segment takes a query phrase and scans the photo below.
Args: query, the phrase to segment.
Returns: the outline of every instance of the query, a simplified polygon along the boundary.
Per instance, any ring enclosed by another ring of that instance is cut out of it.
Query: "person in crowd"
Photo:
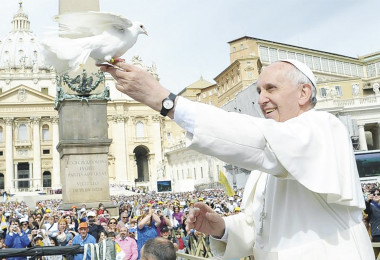
[[[47,214],[44,214],[43,218],[41,221],[42,224],[41,229],[44,229],[46,234],[50,236],[54,235],[52,234],[57,234],[58,230],[58,224],[59,223],[55,222],[55,219],[53,215],[50,215],[50,213],[45,213]]]
[[[162,228],[165,227],[170,227],[171,229],[171,224],[170,219],[169,219],[165,216],[163,214],[161,209],[157,209],[156,212],[157,216],[158,215],[160,219],[160,225],[156,228],[157,236],[158,236],[162,235],[160,233]]]
[[[116,238],[115,241],[120,247],[123,250],[125,257],[124,259],[129,260],[136,260],[138,256],[138,250],[136,241],[133,238],[129,237],[129,233],[127,227],[126,228],[125,226],[120,229],[119,238]]]
[[[99,234],[99,238],[98,243],[99,243],[108,237],[108,233],[105,231],[101,231]]]
[[[180,228],[180,229],[182,228],[183,218],[183,213],[184,212],[180,211],[180,207],[177,205],[175,205],[174,208],[174,213],[172,215],[173,219],[175,224],[173,224],[173,228]]]
[[[186,253],[186,249],[187,251],[189,248],[188,243],[188,239],[184,236],[182,234],[181,230],[176,230],[175,232],[175,236],[173,240],[173,243],[178,246],[175,247],[178,249],[177,252],[182,253]]]
[[[69,242],[76,235],[74,231],[69,231],[67,223],[65,218],[61,218],[58,222],[58,230],[55,235],[51,235],[52,238],[56,239],[57,243],[55,244],[61,246],[66,246]]]
[[[99,236],[100,232],[104,231],[103,227],[98,223],[96,217],[96,213],[93,211],[89,211],[87,214],[87,218],[89,229],[89,233],[95,238],[97,242],[99,240]]]
[[[12,220],[11,218],[9,229],[7,233],[5,238],[4,243],[7,248],[26,248],[30,243],[31,242],[27,234],[23,233],[21,228],[20,227],[20,223],[19,219],[15,218],[13,218]],[[28,258],[24,257],[9,257],[6,259],[13,260],[25,260]]]
[[[116,238],[116,234],[113,232],[108,232],[107,237],[113,240],[117,239]]]
[[[138,218],[137,223],[137,241],[139,256],[138,258],[140,259],[140,252],[142,247],[147,240],[157,237],[156,227],[160,225],[160,219],[153,211],[152,206],[150,206],[147,212],[146,212]]]
[[[110,232],[114,232],[116,236],[118,233],[118,231],[116,227],[117,226],[117,222],[116,218],[110,218],[110,219],[108,223],[108,230],[106,231]]]
[[[103,203],[99,203],[97,212],[97,216],[105,214],[104,213],[104,208],[105,210],[104,205]]]
[[[105,218],[101,218],[100,220],[99,218],[99,222],[102,227],[103,227],[104,231],[108,232],[108,227],[107,220]]]
[[[90,234],[89,233],[89,228],[87,222],[80,222],[78,230],[79,230],[79,234],[74,237],[71,244],[74,245],[78,244],[82,246],[83,246],[86,244],[92,243],[94,244],[97,242],[95,238]],[[83,258],[83,254],[77,254],[74,256],[74,260],[82,260]],[[91,259],[91,254],[90,249],[86,257],[88,258],[86,259]],[[67,244],[70,245],[70,244],[71,243]]]
[[[332,114],[314,109],[316,102],[316,80],[310,69],[304,64],[295,60],[280,60],[263,69],[256,82],[260,108],[265,118],[252,117],[236,113],[231,113],[212,106],[191,101],[177,96],[161,86],[148,72],[138,67],[121,62],[115,64],[118,68],[103,65],[101,70],[110,73],[117,82],[117,89],[132,98],[173,119],[188,132],[187,136],[189,147],[205,154],[211,155],[238,167],[253,170],[246,183],[243,201],[244,212],[223,218],[210,207],[203,203],[197,203],[190,213],[186,223],[188,229],[195,229],[212,236],[210,240],[213,254],[221,259],[236,258],[254,255],[255,260],[270,259],[286,260],[291,259],[303,259],[311,255],[316,259],[374,259],[374,254],[361,215],[365,207],[351,142],[345,126]]]
[[[29,227],[29,223],[27,218],[21,218],[20,221],[20,225],[22,232],[28,235],[32,234],[31,233],[31,229]]]
[[[369,221],[370,233],[372,238],[372,242],[380,242],[380,189],[375,188],[372,192],[367,195],[366,200],[366,208],[364,212],[368,215],[367,217],[368,223]]]
[[[116,228],[119,230],[122,228],[120,227],[127,227],[128,229],[128,213],[124,211],[124,213],[123,211],[120,215],[120,220],[117,224]]]
[[[68,232],[69,231],[71,231],[76,232],[77,230],[78,224],[79,226],[78,220],[74,217],[72,216],[70,212],[69,212],[63,216],[66,221],[67,225]],[[77,213],[72,213],[75,214]]]
[[[176,252],[172,242],[171,242],[167,239],[165,239],[161,237],[156,237],[158,238],[151,239],[146,242],[143,247],[141,251],[141,260],[176,260]]]

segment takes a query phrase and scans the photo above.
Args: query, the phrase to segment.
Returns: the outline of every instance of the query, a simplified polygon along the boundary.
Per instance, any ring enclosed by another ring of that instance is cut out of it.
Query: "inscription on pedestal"
[[[90,155],[67,155],[63,161],[65,162],[65,182],[63,186],[64,192],[63,191],[64,202],[68,203],[82,201],[90,202],[109,201],[109,184],[107,168],[108,167],[107,154],[96,154]]]

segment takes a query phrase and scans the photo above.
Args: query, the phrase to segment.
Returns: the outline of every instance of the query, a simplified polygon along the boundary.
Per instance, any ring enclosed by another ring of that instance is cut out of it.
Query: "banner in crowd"
[[[228,196],[232,196],[236,194],[235,193],[233,189],[229,183],[225,175],[222,171],[219,171],[219,183],[221,183],[224,187],[225,191]]]

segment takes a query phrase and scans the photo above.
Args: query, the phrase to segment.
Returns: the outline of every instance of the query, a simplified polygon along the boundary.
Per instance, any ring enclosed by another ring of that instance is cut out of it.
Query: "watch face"
[[[163,106],[165,109],[169,109],[173,108],[173,104],[174,105],[172,100],[168,99],[167,99],[163,101]]]

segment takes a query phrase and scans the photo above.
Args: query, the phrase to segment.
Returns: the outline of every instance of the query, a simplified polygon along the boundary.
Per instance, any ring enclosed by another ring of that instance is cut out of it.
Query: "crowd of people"
[[[191,247],[189,240],[191,236],[197,237],[196,231],[186,232],[185,223],[189,212],[196,202],[203,202],[209,205],[219,214],[226,216],[240,212],[240,207],[243,190],[238,190],[234,196],[227,196],[223,190],[205,190],[205,191],[174,193],[139,193],[129,196],[111,196],[111,200],[118,210],[118,214],[114,215],[101,203],[95,208],[88,208],[85,204],[72,206],[70,210],[60,210],[61,200],[40,200],[34,208],[30,208],[23,201],[6,202],[0,203],[0,248],[21,248],[45,246],[61,246],[80,245],[100,243],[104,240],[113,241],[116,247],[115,252],[123,259],[140,259],[142,248],[146,242],[155,237],[160,237],[170,240],[178,252],[188,253]],[[83,254],[62,256],[46,256],[40,259],[83,259]],[[34,259],[14,257],[9,259]],[[90,249],[87,253],[90,258]]]
[[[123,195],[111,196],[111,200],[120,212],[116,215],[111,215],[109,211],[101,202],[97,208],[87,208],[85,204],[75,205],[69,210],[60,210],[61,200],[42,200],[38,202],[35,208],[30,208],[22,201],[10,201],[0,203],[0,248],[22,248],[44,246],[65,246],[79,244],[99,243],[106,239],[114,241],[121,259],[140,259],[142,248],[146,242],[155,237],[160,237],[170,240],[177,252],[188,253],[190,249],[189,238],[197,231],[186,232],[185,224],[189,211],[196,202],[202,202],[210,206],[214,211],[223,216],[239,213],[243,189],[239,189],[234,196],[227,196],[223,190],[208,190],[192,192],[172,193],[138,193],[129,196]],[[373,242],[380,242],[380,183],[362,184],[364,198],[366,202],[366,208],[363,212],[363,218]],[[78,255],[69,256],[46,256],[42,259],[82,259],[83,255]],[[15,257],[7,259],[33,259]]]

